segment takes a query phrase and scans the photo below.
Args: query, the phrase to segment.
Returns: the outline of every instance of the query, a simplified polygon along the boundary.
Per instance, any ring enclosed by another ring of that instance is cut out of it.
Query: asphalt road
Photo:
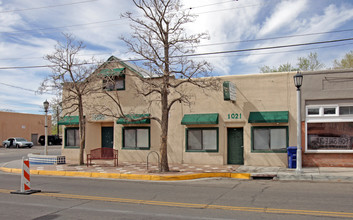
[[[278,181],[219,179],[210,179],[176,182],[151,182],[78,178],[51,177],[41,176],[32,176],[31,187],[43,191],[39,193],[30,195],[14,195],[9,192],[19,190],[20,180],[20,175],[0,173],[0,219],[33,219],[37,220],[46,219],[272,219],[324,219],[341,218],[346,219],[353,218],[353,184],[347,183],[283,182]]]
[[[16,191],[20,189],[20,175],[0,172],[0,219],[14,219],[18,220],[27,219],[41,220],[62,219],[204,219],[315,219],[353,219],[353,183],[298,182],[251,180],[219,179],[205,179],[189,181],[171,182],[152,182],[80,178],[54,177],[31,175],[31,189],[40,189],[41,193],[29,195],[20,195],[10,194],[11,191]],[[29,153],[43,153],[43,146],[37,146],[31,149],[8,149],[0,148],[0,164],[21,158]],[[49,146],[49,154],[60,154],[60,146]]]

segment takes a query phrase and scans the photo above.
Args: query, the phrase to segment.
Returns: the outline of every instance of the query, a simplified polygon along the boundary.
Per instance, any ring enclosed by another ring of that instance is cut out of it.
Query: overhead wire
[[[210,55],[223,54],[235,53],[246,52],[254,51],[267,50],[284,48],[295,47],[313,45],[332,43],[348,41],[352,41],[353,39],[353,38],[347,38],[343,39],[339,39],[324,41],[310,42],[306,43],[292,44],[274,46],[264,47],[253,48],[243,49],[232,50],[222,51],[208,52],[202,53],[198,53],[179,55],[171,56],[171,58],[186,57],[208,56]],[[21,69],[42,68],[47,68],[56,67],[56,65],[35,65],[33,66],[28,66],[6,67],[0,67],[0,70],[13,69]],[[87,62],[89,63],[85,63],[75,64],[75,66],[86,65],[97,64],[92,62]],[[121,60],[124,61],[144,61],[147,59],[128,59],[126,60]]]
[[[23,11],[28,11],[42,9],[58,7],[66,6],[70,5],[81,4],[90,2],[99,1],[97,0],[85,0],[87,1],[74,2],[62,4],[52,5],[45,6],[39,7],[29,8],[17,9],[4,11],[0,11],[0,13],[7,13]]]

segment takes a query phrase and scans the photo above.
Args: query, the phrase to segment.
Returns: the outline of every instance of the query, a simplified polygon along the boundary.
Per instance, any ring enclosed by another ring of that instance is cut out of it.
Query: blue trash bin
[[[297,152],[297,147],[295,146],[291,146],[287,148],[288,158],[288,168],[296,168],[297,156],[296,158]]]

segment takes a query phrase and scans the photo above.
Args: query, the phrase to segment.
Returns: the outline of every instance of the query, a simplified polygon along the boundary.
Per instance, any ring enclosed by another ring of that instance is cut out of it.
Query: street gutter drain
[[[250,177],[254,180],[272,180],[278,176],[274,174],[255,174]]]

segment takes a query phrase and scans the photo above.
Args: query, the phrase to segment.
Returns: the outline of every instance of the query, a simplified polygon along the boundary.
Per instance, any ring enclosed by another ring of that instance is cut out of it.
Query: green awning
[[[250,115],[248,121],[250,123],[288,123],[288,118],[289,112],[287,111],[269,111],[267,112],[250,112]]]
[[[112,69],[102,69],[99,74],[101,76],[107,77],[114,76],[119,76],[123,75],[123,72],[125,68],[116,68]]]
[[[78,125],[79,123],[79,116],[65,116],[59,120],[58,124],[61,125]]]
[[[185,114],[181,122],[182,125],[188,125],[205,124],[218,124],[218,120],[219,114],[217,113],[212,113],[208,114]]]
[[[115,122],[118,124],[150,124],[150,120],[149,118],[145,118],[145,119],[138,120],[137,119],[146,117],[150,117],[150,114],[127,114],[125,118],[120,118]],[[128,119],[136,120],[137,121],[131,121]]]

